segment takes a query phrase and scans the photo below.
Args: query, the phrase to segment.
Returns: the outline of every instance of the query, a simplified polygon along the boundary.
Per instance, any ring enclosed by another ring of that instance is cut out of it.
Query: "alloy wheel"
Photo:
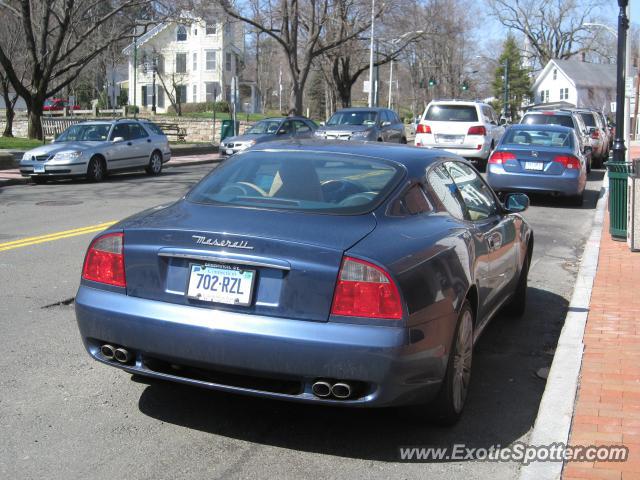
[[[473,324],[471,311],[466,310],[460,321],[459,329],[456,341],[455,351],[453,361],[453,405],[456,412],[461,412],[466,398],[470,381],[473,345]]]

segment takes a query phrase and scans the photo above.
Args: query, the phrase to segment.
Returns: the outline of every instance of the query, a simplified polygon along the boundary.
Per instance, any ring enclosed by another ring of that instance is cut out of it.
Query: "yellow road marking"
[[[25,238],[4,243],[0,243],[0,251],[8,250],[48,242],[81,235],[98,232],[116,223],[115,221],[111,221],[95,225],[74,229],[57,232],[49,234]]]

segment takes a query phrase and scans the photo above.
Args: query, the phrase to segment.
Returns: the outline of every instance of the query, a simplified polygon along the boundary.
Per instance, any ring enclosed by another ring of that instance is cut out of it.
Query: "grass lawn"
[[[42,145],[44,143],[42,141],[25,138],[17,137],[8,137],[0,136],[0,149],[25,149],[25,150],[37,147]]]

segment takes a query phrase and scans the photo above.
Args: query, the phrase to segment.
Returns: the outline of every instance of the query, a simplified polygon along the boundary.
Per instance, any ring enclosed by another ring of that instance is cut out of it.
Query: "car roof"
[[[437,100],[432,100],[428,105],[437,104],[453,104],[473,106],[489,106],[487,103],[483,102],[468,100],[446,99],[439,99]]]
[[[320,154],[344,155],[352,158],[357,157],[390,161],[405,166],[410,176],[415,177],[423,177],[425,173],[425,165],[443,158],[454,160],[463,160],[458,156],[443,150],[422,148],[399,144],[389,144],[377,142],[341,141],[330,141],[319,139],[298,139],[296,140],[284,140],[268,142],[256,145],[246,152],[304,152]]]
[[[548,110],[534,110],[528,111],[524,114],[526,115],[557,115],[572,116],[572,115],[577,112],[570,110],[558,110],[550,109]]]
[[[338,109],[335,113],[343,112],[347,112],[368,111],[375,111],[377,112],[389,110],[387,108],[379,107],[349,107],[347,108]]]
[[[570,132],[574,130],[573,128],[563,126],[554,124],[513,124],[508,128],[518,130],[534,130],[547,131]]]

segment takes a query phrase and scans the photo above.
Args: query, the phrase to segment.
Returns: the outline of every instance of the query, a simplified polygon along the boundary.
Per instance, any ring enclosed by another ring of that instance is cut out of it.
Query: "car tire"
[[[151,156],[148,164],[145,168],[147,174],[156,176],[161,174],[163,165],[162,160],[162,156],[159,151],[154,151]]]
[[[106,173],[104,163],[102,159],[96,156],[91,158],[88,166],[86,178],[92,182],[100,182],[104,180]]]
[[[510,315],[520,317],[526,312],[526,306],[528,283],[528,276],[531,258],[530,257],[530,252],[527,253],[524,259],[517,286],[513,296],[505,308],[505,312]]]
[[[400,141],[400,144],[407,144],[407,140],[406,137],[402,137]]]
[[[46,184],[48,180],[46,177],[42,177],[34,176],[36,177],[31,177],[32,182],[39,185]]]
[[[449,426],[454,424],[458,421],[462,414],[470,383],[473,352],[473,336],[474,314],[469,301],[465,300],[461,308],[451,348],[446,372],[439,392],[428,409],[431,414],[430,422],[444,426]]]

